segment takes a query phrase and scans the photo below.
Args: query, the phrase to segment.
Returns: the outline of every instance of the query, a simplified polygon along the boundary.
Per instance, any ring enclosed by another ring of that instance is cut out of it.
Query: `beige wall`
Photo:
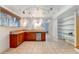
[[[9,43],[10,39],[9,41],[9,35],[10,31],[21,29],[23,28],[20,28],[10,27],[0,26],[0,53],[1,53],[9,48]]]

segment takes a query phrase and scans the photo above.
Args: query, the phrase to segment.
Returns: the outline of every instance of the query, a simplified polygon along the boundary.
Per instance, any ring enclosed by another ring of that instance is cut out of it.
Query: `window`
[[[10,26],[15,27],[19,27],[20,25],[20,21],[15,17],[14,17],[2,12],[0,12],[0,25],[4,26],[8,26],[12,27]]]

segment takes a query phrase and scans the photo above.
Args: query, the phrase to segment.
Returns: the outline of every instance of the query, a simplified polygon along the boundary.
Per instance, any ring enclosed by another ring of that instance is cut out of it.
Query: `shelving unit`
[[[68,17],[63,17],[65,18],[58,19],[58,38],[61,39],[66,39],[64,40],[71,42],[69,43],[74,44],[75,40],[74,42],[75,38],[74,40],[75,36],[75,32],[74,34],[75,30],[74,28],[75,26],[75,16],[74,15],[76,14],[74,14]]]

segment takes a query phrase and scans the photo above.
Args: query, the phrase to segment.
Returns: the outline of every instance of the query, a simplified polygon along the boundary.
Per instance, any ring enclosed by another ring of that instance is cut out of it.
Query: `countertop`
[[[36,33],[43,32],[47,32],[44,30],[36,29],[33,29],[29,30],[21,30],[11,31],[11,34],[17,34],[27,32],[38,32]]]

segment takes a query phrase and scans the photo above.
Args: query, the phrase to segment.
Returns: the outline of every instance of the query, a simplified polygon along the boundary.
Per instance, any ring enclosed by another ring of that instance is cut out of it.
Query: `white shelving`
[[[60,19],[58,19],[58,38],[60,39],[64,39],[74,45],[75,39],[75,28],[74,30],[75,24],[75,15],[74,17],[75,14],[71,15],[69,17],[65,17]]]

